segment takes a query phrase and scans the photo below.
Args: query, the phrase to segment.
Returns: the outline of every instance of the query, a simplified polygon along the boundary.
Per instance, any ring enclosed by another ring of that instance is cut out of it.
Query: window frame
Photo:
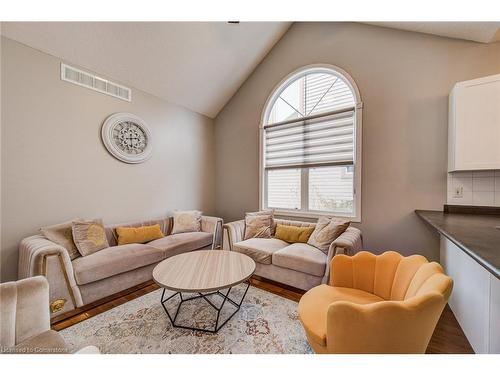
[[[354,117],[354,142],[355,148],[353,164],[354,168],[353,182],[354,196],[354,211],[353,215],[341,215],[337,212],[317,211],[299,209],[301,210],[275,209],[275,214],[279,216],[288,216],[302,218],[317,218],[323,215],[327,215],[345,218],[349,219],[354,222],[361,222],[361,198],[362,154],[362,113],[363,105],[358,87],[352,77],[344,70],[336,66],[328,64],[312,64],[300,68],[292,72],[282,79],[272,90],[265,103],[261,116],[259,131],[259,205],[260,209],[266,209],[267,175],[264,167],[265,155],[265,132],[264,127],[274,104],[284,90],[294,81],[308,74],[315,73],[324,73],[336,75],[343,79],[350,88],[355,98]],[[304,175],[309,173],[309,166],[302,168],[302,180],[301,187],[304,187]],[[307,197],[309,192],[302,191],[307,189],[301,189],[301,204],[303,204],[303,199]]]

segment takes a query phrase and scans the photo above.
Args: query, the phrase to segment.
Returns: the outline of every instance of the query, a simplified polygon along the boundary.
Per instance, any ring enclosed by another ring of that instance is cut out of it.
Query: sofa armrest
[[[20,279],[38,275],[42,275],[46,277],[49,283],[50,297],[52,316],[74,309],[83,305],[81,294],[75,279],[72,263],[67,250],[63,247],[55,243],[40,235],[36,235],[23,239],[20,244],[19,249],[19,266],[18,270]]]
[[[221,218],[209,216],[202,216],[201,223],[201,231],[213,234],[212,249],[215,249],[222,246],[223,226],[223,219]]]
[[[331,262],[334,256],[339,254],[352,255],[361,250],[363,246],[362,243],[362,237],[361,232],[359,229],[350,226],[337,238],[333,241],[329,248],[328,254],[327,256],[325,274],[322,280],[322,283],[328,283],[330,272],[330,268]]]
[[[238,220],[240,221],[236,221],[225,224],[224,227],[227,237],[229,248],[229,250],[233,250],[233,244],[242,241],[244,236],[245,225],[245,221],[243,220]]]
[[[48,300],[49,292],[49,285],[46,279],[40,276],[0,284],[0,315],[1,319],[0,326],[0,345],[3,347],[13,347],[34,336],[39,335],[46,331],[50,330],[49,304]]]
[[[351,226],[336,239],[333,241],[332,245],[335,249],[335,255],[340,254],[350,255],[354,255],[358,251],[362,250],[363,245],[361,231],[357,228]]]

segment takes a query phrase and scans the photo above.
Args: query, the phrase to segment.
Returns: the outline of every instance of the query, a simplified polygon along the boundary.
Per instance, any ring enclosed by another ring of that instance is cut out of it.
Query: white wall
[[[213,120],[133,88],[131,104],[60,80],[60,59],[51,56],[2,37],[1,66],[2,143],[1,152],[1,200],[2,208],[1,281],[15,279],[17,275],[17,245],[22,238],[36,233],[40,226],[57,223],[76,217],[91,218],[100,217],[107,223],[155,217],[169,213],[174,209],[198,208],[212,215],[214,210],[214,139]],[[106,117],[115,112],[130,112],[144,118],[153,133],[154,149],[152,158],[143,164],[133,165],[122,163],[108,154],[100,139],[100,128]]]
[[[489,45],[354,23],[295,23],[276,45],[215,119],[216,145],[216,213],[227,221],[242,218],[245,211],[256,210],[259,204],[259,146],[258,129],[261,114],[266,100],[277,83],[289,73],[305,65],[323,63],[335,65],[347,71],[354,79],[359,87],[364,105],[363,120],[362,222],[356,225],[362,229],[365,249],[379,252],[390,249],[400,251],[404,254],[418,253],[437,260],[439,244],[437,234],[413,214],[415,209],[441,209],[446,201],[447,161],[447,128],[448,94],[454,82],[500,73],[500,43]]]

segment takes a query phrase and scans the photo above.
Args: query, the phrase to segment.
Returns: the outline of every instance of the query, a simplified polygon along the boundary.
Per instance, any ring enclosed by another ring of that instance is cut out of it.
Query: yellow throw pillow
[[[116,231],[118,238],[118,245],[122,245],[134,243],[145,243],[157,239],[164,237],[159,224],[154,225],[138,227],[137,228],[131,227],[117,227]]]
[[[314,230],[314,227],[303,227],[293,226],[278,224],[276,230],[275,237],[286,242],[291,243],[307,243],[310,236]]]

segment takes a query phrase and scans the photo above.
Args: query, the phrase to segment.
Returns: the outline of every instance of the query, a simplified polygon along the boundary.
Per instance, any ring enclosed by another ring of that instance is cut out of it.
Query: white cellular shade
[[[323,164],[352,164],[354,156],[354,110],[329,116],[266,128],[265,137],[265,168],[273,168],[289,166],[299,166]]]
[[[279,169],[277,170],[272,170],[267,172],[267,206],[271,208],[294,209],[300,209],[301,189],[301,169]]]

